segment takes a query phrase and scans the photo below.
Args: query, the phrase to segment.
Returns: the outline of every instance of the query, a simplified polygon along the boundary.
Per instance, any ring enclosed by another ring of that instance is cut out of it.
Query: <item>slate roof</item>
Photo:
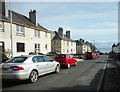
[[[12,13],[12,22],[16,24],[28,27],[33,27],[31,28],[37,29],[42,31],[49,32],[48,30],[39,24],[37,26],[27,17],[19,13],[12,11],[11,10]],[[8,11],[9,17],[9,18],[5,17],[0,11],[0,17],[2,20],[6,20],[10,22],[10,14],[11,16],[10,11],[10,10]]]
[[[23,15],[15,12],[13,11],[11,11],[12,13],[12,21],[20,24],[34,27],[37,26],[33,23],[32,22],[30,19]],[[9,11],[9,17],[10,19],[10,9]]]
[[[34,27],[36,29],[44,31],[49,32],[49,31],[38,23],[37,27],[28,17],[27,17],[23,15],[16,12],[12,11],[12,18],[13,22],[21,24],[25,26]],[[9,11],[9,16],[10,14],[10,9]]]
[[[58,40],[56,39],[63,40],[70,41],[74,42],[75,41],[69,38],[65,35],[63,33],[63,37],[60,35],[55,31],[55,37],[54,35],[53,40]]]
[[[79,40],[75,40],[76,44],[79,45],[83,45],[86,44],[79,41]]]

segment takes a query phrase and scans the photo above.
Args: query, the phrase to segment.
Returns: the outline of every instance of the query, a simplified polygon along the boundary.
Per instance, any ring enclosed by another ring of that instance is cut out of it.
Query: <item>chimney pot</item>
[[[66,35],[69,39],[70,37],[70,31],[66,31]]]
[[[59,27],[58,32],[59,35],[63,37],[63,28],[61,27]]]

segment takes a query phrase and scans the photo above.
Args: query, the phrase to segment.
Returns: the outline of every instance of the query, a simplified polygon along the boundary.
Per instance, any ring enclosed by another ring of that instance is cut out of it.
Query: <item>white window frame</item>
[[[4,24],[1,20],[0,22],[0,32],[3,32],[4,26]]]
[[[36,37],[40,37],[40,31],[36,30],[34,30],[34,36]]]
[[[45,37],[47,38],[47,34],[48,35],[46,31],[45,33]]]
[[[36,52],[40,52],[40,43],[35,43],[35,50]]]
[[[26,35],[25,34],[25,28],[22,26],[20,26],[16,25],[16,34],[22,36]]]
[[[69,46],[69,41],[67,41],[67,46]]]

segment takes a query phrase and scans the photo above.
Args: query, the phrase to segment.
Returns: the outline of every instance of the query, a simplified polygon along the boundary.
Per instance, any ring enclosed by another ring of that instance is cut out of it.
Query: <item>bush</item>
[[[5,52],[0,52],[0,63],[2,63],[8,60],[9,59],[6,55]]]

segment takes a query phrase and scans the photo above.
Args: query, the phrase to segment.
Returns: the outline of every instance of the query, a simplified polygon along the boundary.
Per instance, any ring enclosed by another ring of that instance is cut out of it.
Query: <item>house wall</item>
[[[87,52],[92,52],[90,45],[87,45]]]
[[[58,39],[54,39],[56,40],[52,40],[52,51],[57,51],[63,53],[61,54],[73,53],[71,54],[76,54],[76,42],[72,42],[74,43],[71,45],[71,41],[69,41]],[[71,50],[72,48],[72,52]]]
[[[10,30],[10,24],[6,22],[4,22],[4,27],[3,31],[0,31],[0,41],[3,42],[4,42],[4,46],[6,46],[3,48],[10,49],[11,49],[10,45],[11,47],[10,42],[10,33],[9,28]]]
[[[57,40],[52,40],[51,49],[51,50],[57,52],[55,51],[59,52],[63,52],[61,50],[61,40],[57,39],[59,40],[55,39]]]
[[[70,54],[68,53],[75,54],[76,54],[76,42],[74,42],[62,40],[61,43],[62,43],[61,46],[61,53],[66,54]]]
[[[51,33],[47,33],[47,37],[46,34],[46,32],[40,31],[40,37],[35,37],[34,34],[34,29],[26,27],[25,28],[25,34],[24,36],[20,36],[16,35],[16,24],[12,24],[12,33],[13,49],[13,56],[24,55],[28,55],[30,51],[31,52],[34,52],[35,48],[35,43],[39,43],[40,45],[40,52],[46,54],[46,53],[51,51]],[[4,22],[4,31],[2,32],[0,32],[0,41],[4,42],[5,49],[10,49],[11,51],[11,47],[10,32],[10,23],[6,22]],[[16,44],[17,42],[24,43],[25,45],[25,52],[17,52],[17,44]],[[46,45],[47,43],[47,50],[46,48],[45,44]]]
[[[86,54],[84,53],[88,51],[88,48],[86,44],[82,44],[75,46],[77,47],[76,50],[77,54]]]
[[[76,48],[76,54],[81,54],[82,52],[82,46],[81,45],[77,45]]]

